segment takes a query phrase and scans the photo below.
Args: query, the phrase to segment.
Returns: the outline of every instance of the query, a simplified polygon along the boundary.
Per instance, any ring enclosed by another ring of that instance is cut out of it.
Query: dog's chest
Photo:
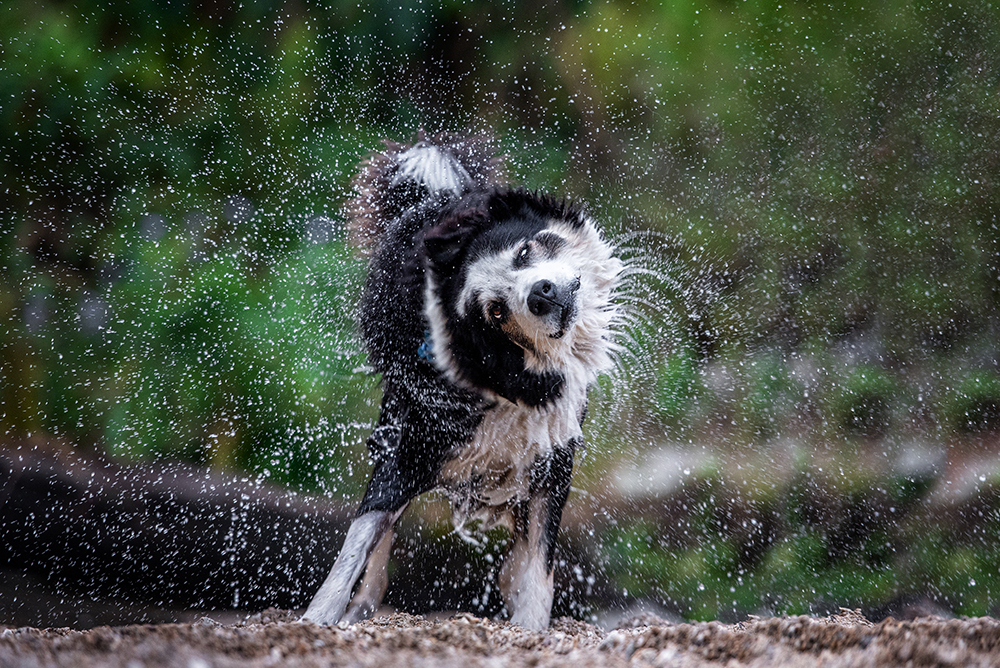
[[[542,408],[529,408],[502,400],[486,413],[468,444],[456,448],[454,455],[444,466],[438,481],[452,503],[454,523],[460,527],[468,520],[481,519],[488,525],[497,519],[495,511],[529,497],[531,472],[535,464],[544,465],[554,449],[582,436],[580,417],[586,397],[586,388],[567,388],[558,401]]]

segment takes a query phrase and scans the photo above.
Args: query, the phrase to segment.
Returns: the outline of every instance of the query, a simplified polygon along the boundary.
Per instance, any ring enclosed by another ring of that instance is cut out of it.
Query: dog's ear
[[[483,226],[487,216],[486,212],[481,209],[474,207],[457,210],[446,215],[434,225],[426,230],[424,237],[424,245],[428,258],[433,265],[440,268],[452,266],[461,256],[463,251],[467,244]]]

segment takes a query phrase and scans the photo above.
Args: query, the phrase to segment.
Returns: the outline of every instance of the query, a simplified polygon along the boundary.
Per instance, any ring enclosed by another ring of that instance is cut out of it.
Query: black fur
[[[582,445],[582,440],[573,439],[564,446],[554,449],[548,462],[534,468],[531,483],[532,496],[541,494],[547,496],[548,508],[544,530],[546,549],[546,564],[550,571],[553,567],[555,544],[561,521],[562,512],[569,494],[575,450]]]

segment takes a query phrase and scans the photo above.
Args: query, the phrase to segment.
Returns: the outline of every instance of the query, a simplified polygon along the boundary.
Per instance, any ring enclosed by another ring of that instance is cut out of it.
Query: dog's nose
[[[557,309],[565,309],[569,300],[571,302],[578,285],[572,285],[561,289],[551,281],[544,279],[536,282],[532,287],[527,299],[527,304],[531,313],[540,317],[547,315]]]

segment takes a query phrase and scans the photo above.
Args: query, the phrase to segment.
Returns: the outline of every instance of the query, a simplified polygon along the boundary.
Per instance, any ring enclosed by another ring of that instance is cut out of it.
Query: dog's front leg
[[[362,580],[342,620],[348,623],[354,623],[366,620],[377,610],[387,589],[388,581],[388,574],[387,569],[395,527],[390,527],[378,543],[370,557]]]
[[[545,630],[549,625],[553,598],[554,548],[563,509],[569,492],[575,443],[556,449],[548,461],[537,465],[532,475],[530,499],[515,509],[512,549],[505,559],[500,576],[500,586],[511,615],[512,622],[533,630]]]
[[[308,607],[302,619],[322,624],[335,624],[341,620],[351,598],[354,586],[360,576],[376,546],[392,527],[402,510],[397,511],[372,510],[357,516],[350,526],[342,548],[328,576]]]
[[[536,631],[545,630],[549,625],[553,595],[553,570],[546,562],[546,542],[542,532],[544,521],[538,522],[545,515],[549,500],[545,497],[535,497],[516,511],[515,526],[512,546],[504,561],[500,576],[500,587],[511,616],[511,622]]]

